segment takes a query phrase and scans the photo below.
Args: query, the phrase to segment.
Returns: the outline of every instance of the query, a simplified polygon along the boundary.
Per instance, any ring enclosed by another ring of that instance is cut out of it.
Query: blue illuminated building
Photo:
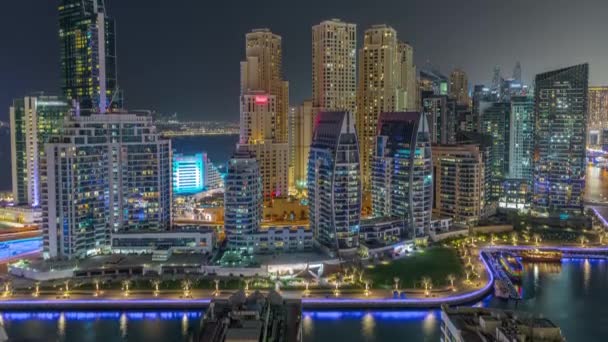
[[[310,226],[313,231],[316,242],[323,248],[331,254],[335,252],[344,253],[355,253],[359,243],[359,229],[361,210],[361,179],[360,160],[357,135],[352,114],[345,112],[323,112],[316,115],[313,139],[310,150],[307,176]]]
[[[174,154],[172,167],[173,173],[173,179],[172,181],[174,194],[194,194],[203,191],[205,182],[204,178],[205,174],[205,159],[202,153],[199,153],[192,155]]]
[[[398,217],[404,221],[404,227],[410,228],[401,235],[408,238],[423,235],[429,231],[432,211],[433,195],[431,144],[428,124],[424,114],[417,112],[396,112],[392,113],[380,113],[378,124],[376,150],[372,167],[372,182],[374,190],[372,194],[372,206],[374,217]]]
[[[585,185],[586,163],[586,151],[588,95],[588,80],[589,72],[588,63],[574,66],[537,75],[535,82],[535,105],[536,123],[534,173],[534,193],[532,209],[535,213],[545,216],[559,216],[563,214],[579,215],[583,213],[583,196]]]

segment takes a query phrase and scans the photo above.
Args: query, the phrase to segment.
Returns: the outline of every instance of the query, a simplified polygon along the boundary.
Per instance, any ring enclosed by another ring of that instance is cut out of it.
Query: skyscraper
[[[288,83],[282,80],[282,58],[281,37],[271,32],[267,29],[256,29],[246,35],[246,60],[241,62],[240,130],[239,144],[255,155],[258,161],[263,182],[263,193],[266,198],[287,196],[289,184],[288,108]]]
[[[448,144],[454,144],[456,140],[456,136],[458,125],[458,121],[456,109],[456,102],[454,99],[450,99],[447,95],[436,95],[426,91],[424,91],[422,95],[422,112],[425,117],[428,124],[431,143]]]
[[[535,81],[535,101],[536,123],[535,158],[533,211],[541,215],[552,214],[566,215],[573,214],[581,214],[583,210],[583,196],[585,185],[587,113],[588,105],[588,81],[589,69],[588,64],[581,64],[537,75]]]
[[[359,138],[362,168],[363,188],[369,190],[371,183],[371,164],[374,153],[375,141],[379,113],[385,112],[404,111],[409,107],[416,108],[411,95],[416,91],[415,83],[410,85],[408,78],[413,73],[412,68],[413,51],[410,46],[399,42],[397,38],[397,32],[392,28],[386,25],[376,25],[365,31],[364,37],[363,48],[359,50],[359,76],[357,106],[357,133]]]
[[[508,178],[524,179],[531,183],[533,176],[534,135],[535,131],[534,110],[534,98],[527,96],[516,96],[511,98],[511,107],[509,131],[509,165]]]
[[[287,143],[288,133],[289,89],[288,82],[283,80],[282,59],[282,37],[273,33],[268,29],[255,29],[246,34],[246,60],[241,63],[241,94],[244,95],[251,91],[256,92],[262,91],[269,95],[274,95],[276,100],[275,121],[273,129],[275,130],[274,138],[274,142]]]
[[[254,242],[253,235],[260,227],[262,216],[262,207],[263,203],[262,192],[262,182],[258,162],[255,156],[244,148],[240,146],[228,163],[227,174],[225,180],[224,205],[224,218],[225,230],[229,248],[243,250],[248,252],[252,252],[254,248]]]
[[[589,114],[588,121],[588,130],[592,130],[602,132],[604,128],[608,128],[608,86],[591,86],[588,91],[589,101],[588,110]]]
[[[432,194],[433,188],[431,146],[428,126],[425,116],[418,112],[393,112],[380,114],[377,127],[377,145],[374,159],[372,177],[373,182],[372,203],[373,215],[377,217],[397,217],[404,221],[404,227],[409,230],[402,233],[404,237],[411,238],[424,235],[430,228],[432,209]]]
[[[63,93],[68,100],[73,100],[78,104],[81,114],[86,115],[93,113],[104,113],[108,110],[122,107],[122,101],[118,90],[115,33],[115,24],[113,19],[107,17],[103,0],[61,0],[59,7],[59,33],[61,53],[61,72]]]
[[[450,75],[450,86],[449,91],[450,97],[456,100],[459,105],[469,105],[468,83],[468,79],[466,74],[463,70],[459,69],[455,69]]]
[[[106,250],[110,247],[110,233],[145,231],[164,231],[169,229],[171,224],[171,140],[161,138],[153,125],[150,117],[131,114],[96,115],[74,117],[66,121],[59,134],[51,137],[45,147],[41,177],[42,189],[41,204],[43,212],[44,257],[49,258],[63,257],[70,258],[80,258]]]
[[[313,105],[315,112],[324,111],[348,111],[354,114],[356,107],[356,25],[344,22],[338,19],[330,19],[312,27],[312,81]]]
[[[493,200],[498,200],[502,193],[503,188],[502,183],[508,174],[509,168],[510,118],[511,104],[508,102],[495,102],[483,111],[481,118],[481,132],[492,137],[492,165],[489,171],[492,178],[492,187],[490,191],[492,196]]]
[[[359,243],[359,229],[361,210],[361,191],[360,164],[357,135],[355,130],[353,115],[348,112],[321,112],[316,116],[313,141],[311,145],[308,166],[308,187],[309,215],[310,225],[317,243],[329,253],[355,253]]]
[[[44,143],[48,142],[50,136],[58,133],[63,124],[64,118],[69,115],[70,108],[66,100],[53,96],[47,96],[40,94],[14,100],[13,104],[10,108],[11,148],[13,195],[16,204],[21,204],[37,207],[40,203],[40,160],[44,155]]]
[[[312,101],[308,100],[303,102],[300,106],[296,107],[294,113],[293,137],[294,161],[294,186],[299,191],[305,191],[307,178],[309,152],[312,141],[314,125],[313,118],[314,114],[313,112]]]
[[[470,227],[476,226],[481,218],[485,204],[485,188],[484,175],[485,171],[482,148],[477,144],[461,144],[457,145],[433,145],[433,163],[434,195],[433,209],[440,215],[451,217],[455,224]]]

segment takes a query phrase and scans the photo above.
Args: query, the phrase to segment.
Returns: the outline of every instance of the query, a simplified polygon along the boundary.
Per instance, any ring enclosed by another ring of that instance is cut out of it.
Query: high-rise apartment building
[[[393,112],[404,111],[408,108],[416,109],[415,98],[411,94],[416,92],[416,86],[407,78],[416,73],[412,63],[413,55],[413,49],[409,45],[398,42],[397,33],[393,28],[386,25],[376,25],[365,31],[364,37],[363,48],[359,50],[359,75],[357,105],[357,132],[360,144],[363,184],[363,188],[369,190],[371,185],[371,165],[374,154],[377,127],[379,114],[383,112]]]
[[[107,16],[103,0],[61,0],[59,7],[59,32],[61,56],[61,69],[62,87],[64,95],[68,100],[75,101],[81,114],[86,115],[93,113],[104,113],[108,110],[122,107],[122,102],[118,88],[117,73],[115,25],[114,20]]]
[[[317,243],[323,248],[330,252],[347,253],[355,253],[359,243],[359,229],[361,210],[361,187],[360,164],[357,135],[352,114],[348,112],[321,112],[316,116],[313,141],[310,148],[310,155],[308,165],[308,200],[310,225]]]
[[[592,145],[600,145],[599,142],[604,137],[600,137],[605,129],[608,128],[608,86],[590,86],[588,92],[589,101],[588,110],[589,115],[588,120],[588,129],[590,136],[592,132],[596,132],[597,138],[595,142],[590,139],[588,143]]]
[[[312,27],[312,83],[313,105],[315,112],[324,111],[348,111],[354,114],[356,110],[356,79],[357,75],[356,64],[356,25],[344,22],[338,19],[330,19]]]
[[[53,96],[45,96],[41,94],[29,96],[15,100],[10,108],[11,149],[13,196],[15,204],[27,205],[35,207],[40,205],[40,160],[44,155],[44,143],[48,142],[50,136],[58,133],[63,124],[64,118],[70,115],[70,108],[66,100]]]
[[[454,224],[469,227],[476,226],[481,218],[485,204],[485,187],[484,176],[485,170],[482,150],[478,144],[462,144],[458,145],[433,145],[433,165],[434,195],[433,210],[440,215],[453,218]]]
[[[225,230],[229,248],[252,252],[254,248],[254,240],[253,235],[260,228],[262,217],[262,207],[263,203],[262,190],[262,180],[257,158],[245,148],[239,147],[228,163],[227,172],[225,180],[224,205],[224,220]]]
[[[267,29],[256,29],[246,35],[246,60],[241,62],[240,130],[239,144],[255,155],[258,160],[263,182],[263,193],[266,198],[287,196],[289,185],[289,165],[288,122],[288,83],[282,80],[282,56],[281,37],[271,32]]]
[[[459,105],[469,105],[468,83],[468,79],[466,74],[463,70],[459,69],[455,69],[450,75],[450,84],[449,91],[450,97],[456,100]]]
[[[492,179],[492,187],[490,191],[493,199],[496,200],[501,196],[503,187],[502,183],[507,176],[509,169],[509,158],[510,154],[509,149],[510,144],[511,104],[508,102],[495,102],[483,111],[481,118],[481,132],[492,138],[492,164],[490,172]]]
[[[306,186],[309,154],[312,141],[314,125],[313,119],[314,113],[312,102],[313,101],[307,100],[294,109],[293,138],[292,142],[293,150],[294,185],[298,192],[302,191],[306,191]]]
[[[430,139],[432,143],[447,144],[455,144],[458,125],[458,119],[456,109],[456,102],[454,99],[450,99],[447,95],[436,95],[424,90],[422,97],[422,112],[428,122]]]
[[[533,211],[539,214],[546,215],[557,214],[563,216],[571,214],[581,214],[583,210],[583,196],[585,185],[586,161],[586,139],[588,110],[588,84],[589,68],[587,63],[561,69],[537,75],[535,81],[535,104],[536,124],[534,186]]]
[[[533,174],[534,136],[535,129],[534,104],[534,98],[530,96],[512,96],[509,129],[509,159],[508,172],[502,184],[502,191],[499,201],[499,207],[504,208],[521,210],[529,208],[532,194]]]
[[[169,229],[171,224],[171,140],[161,138],[153,125],[150,117],[131,114],[96,115],[74,117],[65,121],[63,129],[57,136],[53,136],[45,146],[41,178],[41,203],[43,211],[43,253],[46,258],[80,258],[103,251],[110,247],[110,233],[145,231],[164,231]]]
[[[482,184],[483,190],[478,197],[481,204],[481,218],[487,218],[495,214],[498,206],[498,199],[492,195],[492,188],[495,183],[494,183],[491,171],[493,167],[493,152],[494,150],[493,139],[490,135],[472,132],[459,132],[457,136],[457,145],[477,145],[483,164]]]
[[[534,104],[534,98],[530,96],[516,96],[511,98],[511,107],[509,131],[509,165],[508,177],[510,178],[527,180],[531,184],[533,176],[534,138],[535,127]]]
[[[244,95],[250,92],[262,92],[275,97],[274,138],[274,142],[287,143],[288,137],[289,88],[288,82],[283,80],[282,59],[282,37],[273,33],[268,29],[255,29],[246,34],[246,60],[241,63],[241,94]]]
[[[429,232],[431,221],[433,188],[431,146],[428,126],[425,116],[419,112],[392,112],[390,113],[381,113],[378,122],[376,152],[374,158],[372,176],[372,209],[374,217],[395,217],[403,220],[405,229],[402,235],[407,238],[421,236]]]

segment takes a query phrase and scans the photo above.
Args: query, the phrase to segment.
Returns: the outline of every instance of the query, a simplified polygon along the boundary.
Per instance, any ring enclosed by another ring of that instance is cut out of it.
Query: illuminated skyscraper
[[[503,188],[502,184],[509,171],[509,162],[510,130],[511,104],[508,102],[495,102],[483,111],[481,118],[481,132],[492,137],[492,162],[490,172],[492,179],[492,185],[490,191],[493,201],[497,201],[502,194]]]
[[[45,157],[42,164],[41,182],[42,186],[41,204],[43,213],[44,258],[80,258],[107,250],[110,246],[110,233],[146,231],[152,230],[161,231],[169,230],[171,223],[171,142],[157,134],[150,117],[123,113],[74,117],[66,121],[59,134],[51,137],[45,147]]]
[[[433,209],[442,216],[451,217],[455,224],[471,227],[476,226],[481,218],[485,204],[485,191],[483,151],[479,144],[460,144],[458,145],[433,145],[433,155],[434,201]]]
[[[372,203],[373,215],[377,217],[397,217],[404,221],[404,226],[408,231],[403,232],[403,237],[412,238],[429,232],[431,221],[433,182],[432,177],[432,168],[431,145],[428,126],[425,116],[418,112],[393,112],[380,114],[377,127],[377,145],[374,159],[372,175],[373,184],[372,189]]]
[[[282,40],[280,36],[273,33],[268,29],[255,29],[246,34],[246,60],[241,63],[241,95],[251,92],[262,92],[275,97],[275,102],[274,126],[271,128],[275,131],[273,136],[274,142],[281,143],[287,143],[288,134],[289,89],[288,82],[283,80],[282,59]]]
[[[303,102],[300,106],[296,107],[294,111],[293,140],[294,159],[293,163],[295,188],[299,191],[305,191],[307,178],[309,152],[312,141],[314,125],[313,120],[314,113],[313,112],[312,101],[308,100]]]
[[[246,60],[241,62],[240,130],[239,144],[244,145],[247,150],[255,155],[258,161],[263,182],[263,193],[265,198],[287,196],[289,184],[289,156],[288,133],[288,83],[282,80],[282,62],[281,37],[271,32],[267,29],[256,29],[246,35]]]
[[[468,79],[466,74],[463,70],[459,69],[455,69],[450,76],[450,84],[449,91],[450,97],[456,100],[458,104],[463,105],[469,105],[468,84]]]
[[[316,242],[329,252],[354,253],[359,245],[359,235],[361,208],[361,192],[360,165],[357,136],[352,115],[347,112],[321,112],[316,116],[313,141],[310,150],[310,156],[308,164],[308,193],[310,226],[313,231]]]
[[[172,176],[173,192],[175,194],[194,194],[203,191],[205,182],[204,176],[205,174],[205,169],[204,158],[202,152],[194,155],[173,154],[173,159],[172,166],[173,172]]]
[[[585,185],[586,161],[586,138],[588,110],[588,78],[589,72],[588,63],[574,66],[536,75],[535,84],[536,125],[533,211],[541,215],[554,214],[564,216],[571,214],[582,214],[583,208],[583,196]]]
[[[322,111],[348,111],[355,114],[356,104],[356,25],[344,22],[338,19],[331,19],[312,27],[312,71],[313,105],[315,112]]]
[[[502,191],[499,201],[500,208],[519,209],[525,209],[529,208],[532,194],[533,174],[534,134],[534,98],[527,96],[511,96],[511,108],[509,128],[509,145],[508,172],[503,182]]]
[[[260,227],[262,216],[263,203],[262,192],[262,181],[259,166],[255,156],[243,147],[239,147],[233,156],[228,162],[227,173],[225,180],[224,205],[224,218],[225,230],[229,248],[242,250],[252,252],[254,248],[254,242],[253,235]]]
[[[411,95],[416,92],[416,82],[410,82],[409,77],[416,74],[412,63],[413,51],[409,45],[399,42],[397,38],[397,32],[392,28],[386,25],[376,25],[365,31],[363,48],[359,50],[359,77],[357,105],[357,133],[359,138],[362,167],[363,188],[369,191],[371,184],[371,165],[374,154],[379,113],[388,112],[403,111],[407,108],[416,108],[415,97]]]
[[[531,183],[533,178],[533,164],[535,123],[534,116],[534,98],[526,96],[517,96],[511,98],[511,106],[509,144],[509,169],[508,178],[524,179]]]
[[[14,100],[13,104],[10,108],[11,148],[13,195],[16,204],[22,204],[37,207],[40,203],[40,160],[44,155],[44,143],[48,141],[50,136],[58,133],[63,124],[64,118],[69,115],[70,108],[66,100],[54,96],[34,95]]]
[[[121,107],[122,103],[118,89],[115,34],[115,24],[113,19],[107,17],[103,0],[61,0],[59,7],[59,33],[61,52],[61,72],[63,93],[68,100],[75,100],[79,106],[81,114],[86,115],[93,113],[104,113],[108,110]]]
[[[432,144],[451,144],[455,143],[456,137],[457,120],[456,119],[456,102],[445,95],[429,95],[428,93],[422,95],[422,114],[424,115],[429,126],[429,133]]]
[[[604,128],[608,128],[608,86],[591,86],[588,91],[589,101],[589,106],[588,110],[589,114],[588,123],[588,130],[602,132]]]

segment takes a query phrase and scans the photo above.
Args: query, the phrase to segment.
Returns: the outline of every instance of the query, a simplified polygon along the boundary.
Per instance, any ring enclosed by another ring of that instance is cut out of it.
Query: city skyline
[[[490,82],[494,65],[499,65],[505,75],[510,75],[517,61],[521,62],[524,79],[529,84],[535,74],[583,62],[590,62],[590,84],[597,85],[605,84],[608,77],[608,66],[603,66],[601,56],[608,52],[594,37],[607,25],[599,15],[599,7],[608,5],[597,1],[585,1],[598,5],[586,7],[564,2],[557,13],[542,0],[530,5],[520,1],[501,6],[473,1],[455,4],[444,1],[435,1],[431,4],[386,2],[376,8],[364,3],[334,3],[324,6],[290,7],[288,12],[284,5],[270,4],[260,15],[248,16],[237,7],[219,6],[212,11],[218,19],[208,17],[198,4],[177,3],[165,6],[151,4],[143,8],[132,2],[106,1],[107,13],[116,20],[117,53],[120,87],[124,90],[126,107],[132,109],[151,109],[166,113],[178,112],[184,119],[225,119],[234,120],[238,119],[238,70],[234,67],[243,56],[242,35],[254,28],[267,27],[284,38],[284,79],[290,82],[290,104],[294,106],[311,97],[311,27],[319,22],[335,17],[357,24],[357,48],[361,47],[363,31],[375,24],[388,24],[395,28],[402,39],[411,43],[415,50],[415,64],[422,69],[428,59],[447,76],[455,68],[462,68],[469,76],[469,89],[475,84]],[[15,28],[21,29],[19,37],[8,34],[0,37],[8,43],[8,50],[18,52],[0,57],[0,74],[5,75],[0,82],[0,100],[7,107],[13,98],[41,90],[53,95],[60,94],[59,52],[57,3],[33,4],[30,0],[9,4],[6,13],[29,13],[31,17],[27,25],[10,16],[3,21],[3,32],[13,32]],[[205,45],[200,38],[202,33],[221,24],[226,26],[226,30],[216,30]],[[517,14],[519,25],[492,25],[497,18],[512,18]],[[577,26],[561,25],[567,14],[586,24]],[[536,20],[541,14],[558,18],[544,27]],[[427,23],[431,9],[441,23],[435,26]],[[459,20],[472,20],[477,24],[457,26]],[[571,43],[568,50],[562,49],[561,38]],[[381,11],[388,6],[405,9],[401,11]],[[8,113],[2,112],[0,120],[7,120]],[[211,54],[206,46],[213,46],[216,53]],[[163,19],[168,25],[154,25]],[[280,13],[298,13],[295,17]],[[40,50],[48,57],[40,59]],[[582,35],[590,39],[573,39]],[[38,44],[26,44],[34,39]],[[580,51],[585,51],[585,58],[581,57]],[[550,37],[560,37],[559,41]]]

